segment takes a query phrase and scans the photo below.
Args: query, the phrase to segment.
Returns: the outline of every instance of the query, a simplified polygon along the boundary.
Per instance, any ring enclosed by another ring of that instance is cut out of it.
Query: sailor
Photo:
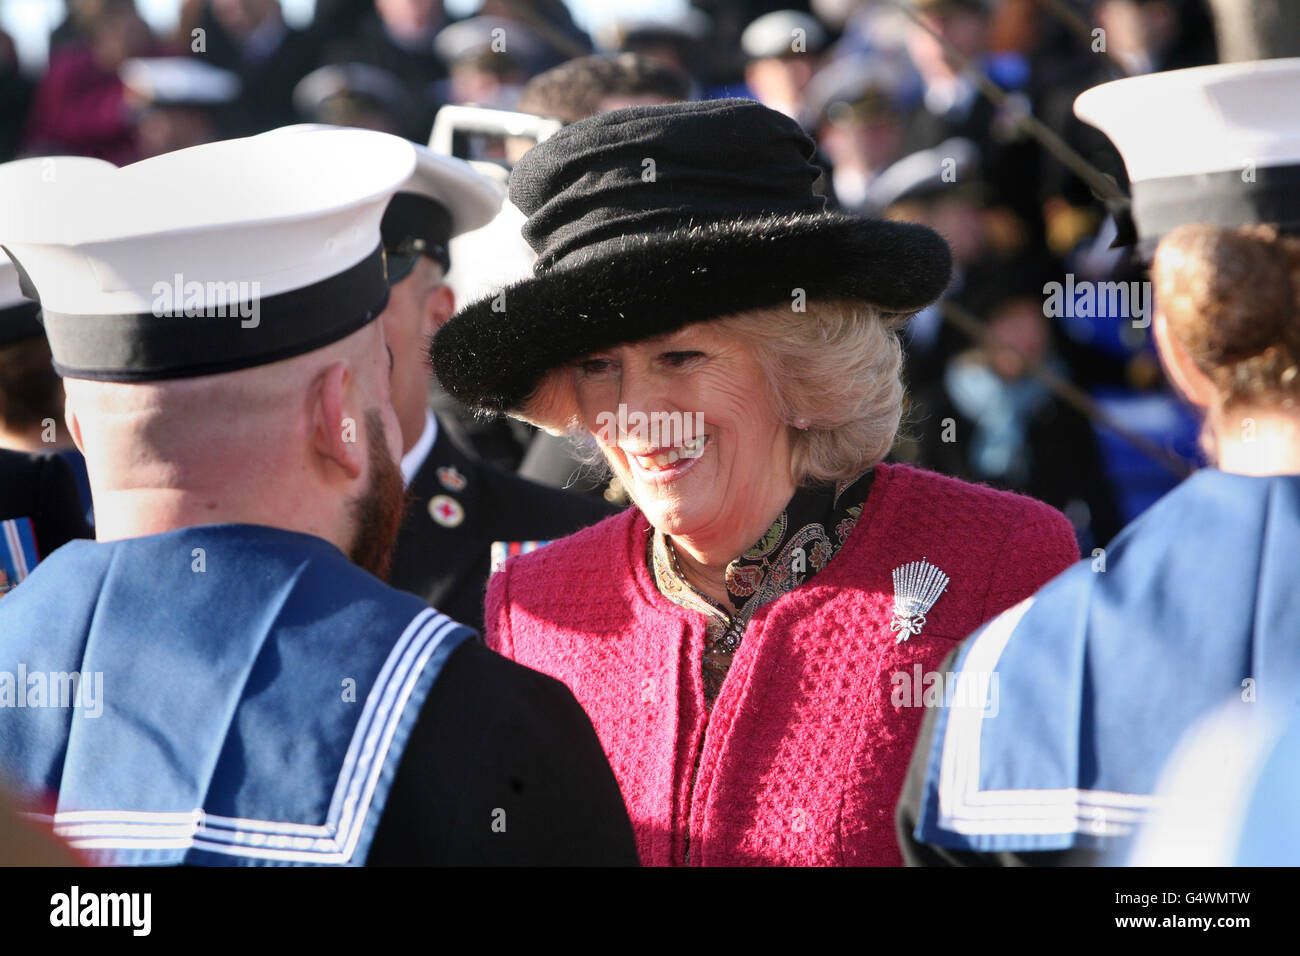
[[[416,169],[415,148],[397,137],[357,129],[262,137],[205,144],[106,172],[93,182],[15,185],[0,198],[0,242],[40,302],[56,368],[65,378],[68,423],[86,458],[97,507],[97,542],[73,542],[54,553],[0,603],[1,775],[28,805],[48,803],[55,832],[100,862],[123,864],[621,863],[636,860],[624,804],[590,723],[564,686],[488,653],[471,630],[381,581],[401,516],[400,427],[389,396],[395,360],[378,319],[389,296],[379,225],[389,200]]]
[[[222,123],[230,106],[240,94],[241,82],[236,74],[191,56],[130,58],[118,69],[126,99],[132,110],[139,155],[145,158],[218,139]]]
[[[416,145],[416,172],[389,203],[381,225],[389,267],[390,299],[381,319],[394,356],[392,395],[403,439],[402,472],[409,494],[389,579],[393,586],[415,593],[457,620],[482,630],[486,586],[493,554],[529,549],[584,528],[616,512],[602,500],[537,484],[477,458],[467,442],[453,439],[454,423],[434,414],[428,405],[432,373],[427,346],[433,335],[456,311],[454,291],[443,281],[450,266],[449,239],[487,224],[503,202],[501,190],[465,162]]]
[[[1193,475],[1121,532],[1114,541],[975,633],[940,668],[954,673],[957,703],[927,713],[896,818],[905,858],[921,864],[1118,862],[1155,807],[1159,772],[1184,733],[1228,698],[1240,713],[1262,706],[1294,713],[1300,664],[1300,597],[1294,583],[1300,555],[1300,315],[1300,203],[1300,120],[1286,107],[1300,77],[1300,59],[1218,65],[1120,80],[1086,91],[1076,102],[1076,114],[1108,134],[1124,158],[1132,185],[1132,213],[1140,250],[1154,249],[1155,339],[1171,383],[1205,415],[1203,443],[1213,465]]]

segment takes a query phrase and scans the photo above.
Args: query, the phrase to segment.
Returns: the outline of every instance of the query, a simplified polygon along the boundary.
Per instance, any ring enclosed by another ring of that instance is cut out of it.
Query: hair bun
[[[1300,349],[1300,239],[1279,234],[1275,226],[1258,224],[1229,229],[1202,224],[1189,224],[1172,231],[1162,241],[1151,269],[1157,301],[1175,336],[1202,370],[1218,385],[1225,403],[1275,392],[1294,390]]]

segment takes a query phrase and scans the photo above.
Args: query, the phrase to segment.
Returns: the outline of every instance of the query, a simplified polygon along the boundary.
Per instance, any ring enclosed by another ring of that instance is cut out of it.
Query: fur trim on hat
[[[952,259],[946,241],[926,226],[832,214],[814,214],[721,222],[663,234],[639,235],[602,243],[595,255],[518,282],[465,307],[437,333],[431,350],[436,377],[451,395],[468,406],[502,412],[520,409],[548,371],[600,350],[669,333],[689,324],[783,303],[823,299],[860,299],[891,313],[913,313],[935,300],[948,287]]]

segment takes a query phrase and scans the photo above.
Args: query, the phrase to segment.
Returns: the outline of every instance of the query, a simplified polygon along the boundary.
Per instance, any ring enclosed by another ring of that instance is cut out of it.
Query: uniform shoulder
[[[586,494],[569,491],[543,484],[485,463],[481,463],[482,472],[496,492],[496,497],[506,509],[517,515],[519,519],[542,525],[550,524],[561,529],[560,533],[566,533],[573,528],[592,524],[618,512],[615,506]]]
[[[978,515],[985,522],[1021,525],[1059,525],[1069,528],[1069,522],[1062,513],[1048,504],[1026,495],[970,482],[909,465],[894,464],[878,466],[888,470],[894,495],[941,512]]]

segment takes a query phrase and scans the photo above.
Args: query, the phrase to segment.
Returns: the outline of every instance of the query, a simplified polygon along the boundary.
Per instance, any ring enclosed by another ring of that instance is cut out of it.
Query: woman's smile
[[[660,485],[675,481],[693,468],[709,447],[711,435],[703,435],[674,447],[662,449],[651,455],[636,455],[625,450],[624,454],[634,478],[640,483]]]

